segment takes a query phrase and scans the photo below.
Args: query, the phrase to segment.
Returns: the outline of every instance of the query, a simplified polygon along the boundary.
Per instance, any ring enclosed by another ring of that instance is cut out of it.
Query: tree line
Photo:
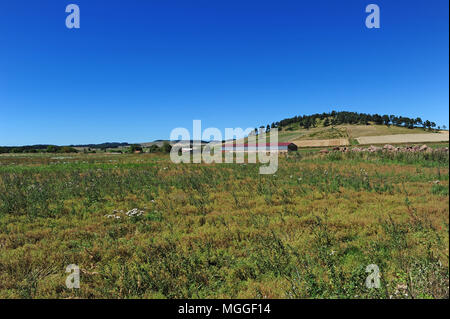
[[[14,146],[10,147],[4,146],[5,147],[0,147],[0,153],[40,153],[44,152],[51,153],[77,153],[76,149],[70,146],[43,145],[35,145],[31,146]]]
[[[170,153],[172,147],[169,142],[165,141],[161,146],[154,144],[149,147],[148,150],[149,153]],[[128,149],[129,154],[130,153],[141,153],[146,151],[144,149],[141,145],[137,144],[132,144]]]
[[[260,126],[260,129],[264,130],[267,132],[275,128],[282,130],[283,128],[292,124],[297,124],[301,127],[307,129],[318,126],[319,121],[323,127],[345,124],[353,124],[368,125],[372,124],[389,126],[392,125],[412,129],[416,127],[422,127],[429,130],[436,128],[436,123],[428,120],[423,120],[419,117],[415,118],[411,118],[403,116],[360,113],[354,112],[338,111],[327,112],[308,115],[302,115],[284,119],[265,126]],[[259,129],[255,128],[255,133],[257,133]],[[439,125],[437,129],[441,129]],[[444,125],[442,129],[446,129]]]

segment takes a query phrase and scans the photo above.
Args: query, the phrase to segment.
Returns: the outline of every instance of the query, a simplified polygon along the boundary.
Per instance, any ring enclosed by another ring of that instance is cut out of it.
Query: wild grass
[[[46,155],[0,156],[0,297],[7,298],[335,298],[448,298],[448,257],[449,241],[448,158],[440,154],[415,156],[405,155],[392,156],[379,153],[320,155],[315,152],[299,152],[280,157],[278,172],[273,175],[260,175],[256,164],[172,164],[166,155],[72,155],[59,159]],[[67,289],[65,267],[76,263],[81,269],[81,289]],[[381,273],[381,288],[368,289],[365,285],[368,264],[377,264]],[[124,213],[134,208],[144,211],[141,216],[129,216]]]
[[[355,163],[369,162],[381,164],[413,165],[419,167],[444,167],[448,166],[449,160],[449,153],[441,149],[436,149],[430,152],[387,152],[383,151],[371,152],[352,152],[352,151],[344,153],[340,152],[330,152],[325,158],[324,161],[341,161],[346,162],[351,161]],[[316,156],[315,160],[325,157]]]

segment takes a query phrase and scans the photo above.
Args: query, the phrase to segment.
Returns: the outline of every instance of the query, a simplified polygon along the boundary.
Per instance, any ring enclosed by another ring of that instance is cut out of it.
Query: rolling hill
[[[449,135],[448,131],[440,130],[428,130],[418,127],[410,128],[391,125],[390,126],[371,123],[367,125],[353,124],[344,124],[332,126],[323,126],[323,121],[318,121],[315,127],[307,129],[295,124],[284,127],[278,133],[278,142],[291,142],[295,144],[299,147],[316,147],[339,146],[364,144],[407,143],[438,142],[449,142]],[[247,143],[248,138],[238,140],[238,143]]]

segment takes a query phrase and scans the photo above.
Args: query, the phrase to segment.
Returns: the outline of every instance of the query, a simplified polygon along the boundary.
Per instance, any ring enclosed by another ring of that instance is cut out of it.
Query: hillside
[[[278,142],[290,142],[294,143],[299,147],[315,147],[338,146],[365,144],[381,144],[388,143],[392,144],[401,143],[444,142],[449,142],[449,135],[448,131],[428,131],[421,128],[416,128],[410,129],[403,127],[379,125],[374,124],[370,125],[345,125],[339,125],[331,127],[318,127],[307,129],[291,126],[278,132]],[[236,143],[248,143],[248,138],[240,140]]]
[[[401,116],[389,115],[368,114],[352,112],[337,112],[333,111],[329,113],[314,114],[310,115],[297,116],[279,121],[266,126],[260,126],[259,132],[276,129],[278,130],[278,138],[279,142],[290,142],[294,143],[299,147],[312,147],[335,146],[366,144],[401,143],[442,142],[448,142],[448,131],[443,130],[433,122],[419,118],[410,118]],[[247,142],[247,138],[240,141]]]
[[[369,125],[351,125],[347,124],[345,125],[339,125],[331,127],[327,127],[319,126],[315,128],[306,129],[302,128],[293,128],[289,127],[285,130],[279,131],[279,142],[292,142],[298,140],[316,140],[339,139],[348,139],[351,144],[354,144],[357,139],[361,137],[376,136],[382,136],[404,134],[426,134],[431,136],[437,134],[417,127],[412,129],[403,127],[380,125],[373,124]]]

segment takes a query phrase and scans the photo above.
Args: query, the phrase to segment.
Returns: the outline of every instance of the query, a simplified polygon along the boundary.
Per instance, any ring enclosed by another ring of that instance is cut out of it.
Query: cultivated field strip
[[[370,136],[358,137],[357,140],[360,144],[365,145],[369,144],[402,143],[411,143],[434,142],[449,142],[449,135],[447,131],[443,133],[435,133],[413,134],[398,134],[394,135],[374,136]]]
[[[292,142],[297,145],[299,147],[317,147],[338,146],[344,146],[349,145],[349,142],[347,138],[339,138],[341,139],[336,139],[316,140],[297,140]]]

